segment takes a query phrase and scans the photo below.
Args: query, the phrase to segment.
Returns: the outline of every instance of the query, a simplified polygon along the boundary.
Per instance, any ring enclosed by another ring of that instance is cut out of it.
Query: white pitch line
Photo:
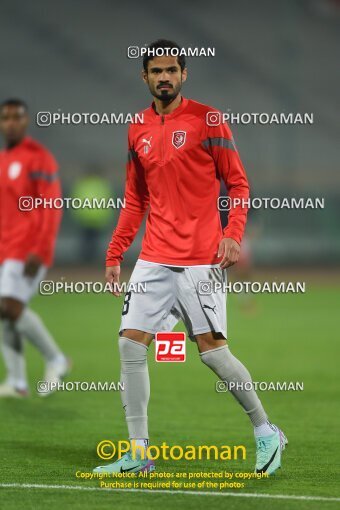
[[[154,494],[153,493],[174,495],[179,494],[189,495],[229,497],[259,498],[270,499],[317,501],[340,502],[340,497],[324,497],[320,496],[290,495],[271,494],[263,493],[242,493],[220,492],[175,490],[147,489],[129,489],[89,487],[74,485],[57,485],[6,483],[0,483],[0,488],[38,489],[57,490],[69,490],[92,491],[128,492],[135,493],[141,493],[139,492]]]

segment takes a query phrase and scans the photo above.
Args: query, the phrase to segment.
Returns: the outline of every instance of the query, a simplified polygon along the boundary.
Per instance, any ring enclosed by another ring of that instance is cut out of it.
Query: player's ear
[[[142,78],[144,82],[144,83],[148,83],[148,78],[147,73],[143,68],[141,75],[142,73]]]
[[[184,68],[182,72],[182,82],[184,83],[186,81],[187,77],[187,68]]]
[[[28,114],[24,114],[26,115],[24,116],[22,124],[24,129],[27,129],[30,122],[30,119]]]

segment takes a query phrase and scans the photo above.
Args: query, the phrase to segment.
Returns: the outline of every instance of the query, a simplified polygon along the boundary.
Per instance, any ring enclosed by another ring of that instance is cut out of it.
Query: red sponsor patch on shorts
[[[186,358],[186,340],[184,332],[158,332],[155,336],[155,358],[157,362],[184,362]]]

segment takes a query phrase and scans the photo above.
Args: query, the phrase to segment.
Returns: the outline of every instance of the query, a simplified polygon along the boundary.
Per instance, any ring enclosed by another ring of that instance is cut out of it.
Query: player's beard
[[[173,101],[178,95],[181,89],[182,84],[181,82],[176,86],[172,86],[172,88],[164,90],[157,89],[157,88],[153,90],[150,88],[150,92],[151,92],[153,96],[162,101],[169,103]]]

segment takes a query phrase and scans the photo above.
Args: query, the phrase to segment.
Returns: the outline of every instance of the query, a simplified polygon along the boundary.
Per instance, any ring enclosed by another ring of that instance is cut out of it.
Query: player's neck
[[[182,98],[181,94],[178,94],[175,99],[174,99],[170,102],[161,101],[160,99],[156,98],[154,98],[155,108],[156,112],[160,115],[164,115],[172,113],[181,103],[182,102]]]
[[[24,136],[19,139],[14,141],[15,140],[7,141],[6,141],[5,145],[7,150],[8,150],[12,149],[20,144],[22,144],[21,143],[25,137],[26,136]]]

